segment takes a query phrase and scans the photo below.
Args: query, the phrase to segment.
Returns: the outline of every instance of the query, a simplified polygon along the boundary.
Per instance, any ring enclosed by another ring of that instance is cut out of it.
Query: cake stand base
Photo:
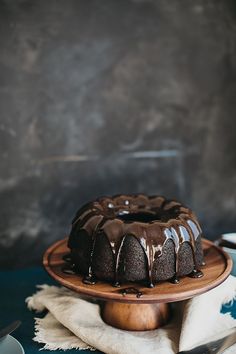
[[[105,323],[114,327],[124,330],[136,331],[140,331],[153,330],[161,327],[166,324],[170,316],[169,304],[165,303],[141,304],[122,303],[118,302],[109,301],[105,302],[101,305],[101,316]]]

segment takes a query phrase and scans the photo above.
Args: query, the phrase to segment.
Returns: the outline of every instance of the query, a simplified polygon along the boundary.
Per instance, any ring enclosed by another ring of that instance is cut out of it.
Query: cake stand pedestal
[[[63,269],[65,262],[62,257],[69,253],[67,246],[67,239],[63,239],[52,245],[44,254],[43,263],[49,274],[58,282],[62,285],[78,293],[82,296],[93,298],[97,300],[101,300],[101,315],[103,319],[107,324],[121,329],[139,331],[156,329],[167,323],[170,316],[169,303],[175,302],[191,298],[195,296],[206,292],[222,283],[230,274],[232,267],[232,260],[228,254],[208,240],[203,239],[202,243],[206,265],[202,269],[204,276],[201,278],[195,278],[185,277],[181,278],[179,284],[173,284],[168,281],[159,282],[154,288],[148,288],[136,283],[132,283],[122,284],[120,288],[113,287],[111,284],[100,281],[93,285],[83,284],[83,277],[76,274],[64,274]]]

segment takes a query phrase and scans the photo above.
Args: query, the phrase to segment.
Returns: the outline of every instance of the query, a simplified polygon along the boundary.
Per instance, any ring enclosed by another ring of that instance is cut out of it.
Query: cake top
[[[190,209],[184,206],[179,202],[175,200],[169,200],[161,196],[148,196],[141,194],[136,195],[119,195],[112,197],[103,197],[99,198],[94,201],[87,204],[77,212],[75,217],[72,222],[72,224],[76,223],[79,218],[85,214],[92,212],[101,214],[110,219],[118,218],[127,222],[134,222],[151,223],[156,221],[161,222],[166,222],[171,219],[175,219],[178,220],[181,216],[181,214],[193,214]]]
[[[163,244],[169,239],[173,240],[177,253],[181,244],[186,241],[190,243],[194,249],[195,241],[202,232],[200,227],[194,214],[191,210],[175,200],[168,200],[161,196],[148,196],[141,194],[137,195],[119,195],[112,197],[103,197],[87,204],[78,211],[72,222],[72,234],[80,229],[84,229],[89,234],[95,237],[95,233],[103,232],[108,239],[114,253],[116,253],[122,237],[126,235],[132,235],[139,239],[142,246],[146,249],[153,246],[161,252]]]

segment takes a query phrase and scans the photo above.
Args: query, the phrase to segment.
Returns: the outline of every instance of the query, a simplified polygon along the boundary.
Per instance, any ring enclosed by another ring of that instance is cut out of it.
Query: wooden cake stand
[[[180,279],[179,284],[173,284],[168,281],[159,282],[154,288],[149,288],[137,283],[122,284],[120,288],[113,287],[111,284],[100,281],[93,285],[83,284],[83,277],[76,274],[66,274],[61,270],[65,264],[63,257],[70,251],[67,247],[67,239],[63,239],[54,244],[46,251],[43,259],[43,263],[46,269],[51,276],[62,285],[84,296],[88,296],[97,299],[103,300],[101,304],[101,316],[106,323],[112,326],[126,330],[150,330],[158,328],[164,325],[169,320],[169,303],[184,300],[206,292],[222,283],[230,274],[232,267],[232,261],[229,255],[211,242],[205,239],[202,241],[206,265],[202,269],[204,276],[201,278],[191,278],[187,276]]]

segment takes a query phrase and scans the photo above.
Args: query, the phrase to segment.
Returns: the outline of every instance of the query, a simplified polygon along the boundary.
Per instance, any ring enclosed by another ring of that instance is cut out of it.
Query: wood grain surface
[[[181,301],[203,293],[221,284],[229,275],[232,268],[232,261],[229,255],[220,248],[214,245],[211,241],[204,239],[202,241],[206,265],[201,268],[205,276],[196,279],[188,277],[181,278],[179,284],[173,284],[168,281],[161,282],[151,289],[137,283],[130,283],[122,284],[120,288],[115,288],[110,284],[99,280],[95,285],[87,285],[82,282],[83,277],[79,275],[68,275],[62,272],[62,267],[65,263],[62,257],[70,251],[67,247],[67,239],[63,239],[52,245],[44,254],[43,263],[49,274],[58,282],[62,285],[85,296],[89,296],[98,299],[109,301],[115,301],[127,303],[161,303]],[[142,292],[142,296],[138,298],[135,294],[130,294],[122,295],[122,289],[133,287]]]
[[[102,304],[101,310],[101,314],[103,319],[105,323],[112,326],[123,330],[142,331],[153,330],[161,327],[165,325],[168,321],[170,317],[170,313],[169,304],[165,303],[157,303],[145,304],[141,303],[137,304],[115,302],[111,301],[107,301]]]

